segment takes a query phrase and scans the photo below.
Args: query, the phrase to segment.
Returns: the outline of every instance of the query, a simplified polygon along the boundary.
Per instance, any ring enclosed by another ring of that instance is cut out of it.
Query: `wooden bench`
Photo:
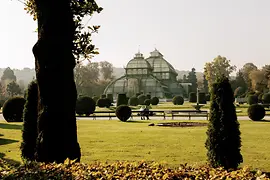
[[[149,114],[152,114],[148,116],[152,117],[154,116],[157,117],[163,117],[163,119],[166,119],[166,115],[164,111],[160,110],[149,110]],[[140,117],[141,115],[139,114],[143,111],[135,110],[134,111],[133,110],[130,118],[133,119],[133,117],[138,116]]]
[[[190,121],[191,119],[191,117],[206,117],[208,121],[208,113],[209,115],[208,111],[196,110],[172,110],[171,112],[170,110],[172,117],[173,120],[175,116],[176,117],[188,117],[189,119]]]
[[[94,113],[89,116],[89,117],[93,117],[93,120],[96,120],[96,118],[103,117],[109,117],[109,121],[110,119],[111,121],[112,117],[116,117],[115,112],[116,111],[95,111]]]

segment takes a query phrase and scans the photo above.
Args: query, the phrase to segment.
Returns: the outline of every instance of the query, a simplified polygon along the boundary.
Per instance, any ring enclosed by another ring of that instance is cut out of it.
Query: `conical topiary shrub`
[[[241,162],[243,162],[242,156],[240,152],[241,142],[240,132],[239,128],[239,124],[237,120],[236,112],[234,104],[234,95],[231,88],[228,78],[224,77],[219,79],[214,83],[212,88],[211,97],[210,115],[208,128],[207,133],[207,139],[205,144],[207,149],[207,154],[209,163],[214,167],[223,167],[226,169],[236,169]]]

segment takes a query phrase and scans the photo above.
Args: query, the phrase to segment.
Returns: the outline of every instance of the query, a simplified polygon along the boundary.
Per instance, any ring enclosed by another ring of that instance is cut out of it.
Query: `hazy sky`
[[[198,71],[202,71],[205,63],[210,61],[218,55],[226,56],[235,65],[239,67],[248,62],[252,62],[259,66],[270,63],[270,0],[155,0],[96,0],[104,9],[101,14],[95,14],[89,24],[102,25],[98,34],[94,35],[93,41],[100,50],[100,54],[95,57],[92,61],[100,61],[105,60],[111,62],[117,67],[123,67],[131,59],[138,50],[140,45],[140,50],[147,58],[150,52],[156,47],[174,67],[180,70],[189,70],[194,66]],[[5,67],[9,66],[13,68],[34,67],[34,59],[31,50],[37,38],[37,34],[34,32],[36,28],[36,23],[32,19],[23,9],[23,5],[16,0],[0,0],[0,18],[2,23],[0,30],[0,49],[1,54],[0,67]]]

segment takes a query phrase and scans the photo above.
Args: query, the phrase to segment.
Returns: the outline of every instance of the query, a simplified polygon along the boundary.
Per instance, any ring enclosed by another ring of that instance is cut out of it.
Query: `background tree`
[[[263,70],[254,70],[249,73],[249,77],[251,81],[251,90],[255,92],[263,92],[267,90],[268,81],[265,76],[265,71]]]
[[[209,93],[208,82],[208,80],[207,80],[205,75],[203,75],[203,88],[205,93]]]
[[[245,81],[243,72],[240,70],[239,70],[236,75],[235,82],[237,87],[242,87],[242,90],[245,92],[248,88],[246,81]]]
[[[248,90],[251,90],[252,89],[252,85],[250,77],[250,73],[255,70],[258,70],[257,66],[252,63],[246,63],[242,68],[240,71],[242,72],[243,76],[244,79],[247,85]]]
[[[58,1],[50,0],[26,0],[26,10],[32,15],[34,15],[34,19],[38,18],[38,40],[32,49],[35,57],[36,74],[40,100],[39,102],[38,135],[36,152],[37,156],[37,161],[48,162],[63,162],[66,158],[80,160],[81,153],[77,138],[77,132],[75,112],[77,93],[74,78],[73,70],[76,64],[74,55],[79,62],[82,58],[90,60],[92,54],[96,54],[95,46],[91,44],[91,33],[97,30],[98,26],[88,27],[88,30],[84,30],[82,19],[86,16],[90,16],[95,12],[100,12],[101,10],[94,0],[83,0],[79,1],[75,0]]]
[[[14,95],[18,95],[22,93],[22,91],[19,85],[14,81],[13,81],[11,82],[7,85],[7,86],[6,90],[9,95],[9,96],[13,97]]]
[[[230,59],[229,61],[226,57],[223,57],[219,55],[211,62],[206,63],[204,69],[204,74],[208,82],[209,89],[211,88],[213,83],[214,83],[216,79],[224,76],[229,78],[230,75],[234,70],[235,72],[236,66],[232,66],[230,63]]]
[[[113,65],[110,63],[106,61],[103,61],[99,63],[100,67],[100,71],[102,75],[104,80],[107,81],[112,81],[110,80],[114,79],[113,72]]]
[[[3,82],[7,80],[11,81],[15,81],[15,83],[17,79],[15,75],[13,70],[11,69],[9,68],[11,67],[7,67],[4,71],[2,76],[1,79],[2,83]]]
[[[183,75],[183,79],[182,82],[184,83],[188,82],[187,77],[186,75]]]
[[[196,72],[195,68],[192,68],[191,73],[190,71],[187,77],[187,82],[192,83],[191,88],[191,92],[196,92],[197,90],[198,85],[197,84],[197,79]]]
[[[237,117],[235,108],[234,103],[234,97],[228,77],[222,77],[217,79],[217,82],[213,84],[213,88],[211,88],[211,95],[212,99],[210,107],[210,115],[207,133],[207,139],[205,144],[207,149],[207,154],[209,163],[214,167],[224,167],[226,170],[231,168],[236,169],[241,162],[243,162],[242,156],[240,152],[241,142],[240,132],[239,127],[239,122],[237,121]]]

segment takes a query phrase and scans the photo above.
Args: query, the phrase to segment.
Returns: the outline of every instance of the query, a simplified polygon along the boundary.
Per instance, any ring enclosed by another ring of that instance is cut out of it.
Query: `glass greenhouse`
[[[152,97],[155,96],[161,98],[170,98],[175,95],[183,95],[183,88],[177,81],[177,75],[178,75],[172,65],[164,59],[162,54],[156,49],[150,53],[150,57],[145,59],[141,53],[137,53],[133,59],[128,62],[125,69],[125,75],[111,82],[106,88],[104,94],[112,94],[116,98],[118,93],[126,93],[130,97],[138,93],[143,93],[145,94],[150,93]]]

